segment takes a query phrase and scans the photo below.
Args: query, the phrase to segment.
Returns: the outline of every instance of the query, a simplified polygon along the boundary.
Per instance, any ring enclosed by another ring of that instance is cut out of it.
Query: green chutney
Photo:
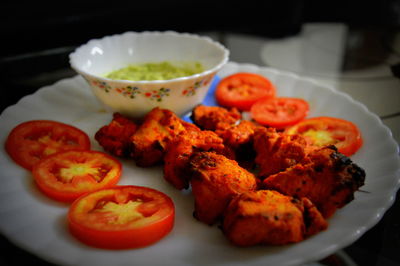
[[[153,63],[131,64],[126,67],[113,71],[105,75],[105,77],[115,80],[123,80],[140,81],[144,80],[148,81],[157,80],[168,80],[181,77],[193,75],[204,71],[203,65],[199,62],[179,62],[173,63],[166,61],[163,62]]]

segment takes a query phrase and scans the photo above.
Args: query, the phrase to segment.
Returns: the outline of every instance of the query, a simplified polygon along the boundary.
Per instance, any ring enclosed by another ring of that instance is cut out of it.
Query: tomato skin
[[[120,178],[122,171],[122,164],[114,158],[104,153],[95,151],[68,150],[50,155],[41,160],[33,167],[32,172],[36,184],[43,193],[52,199],[63,202],[71,202],[86,193],[113,186],[117,184]]]
[[[276,89],[272,82],[266,78],[259,74],[243,72],[240,72],[235,74],[228,76],[222,79],[217,86],[215,93],[216,99],[219,105],[226,107],[235,107],[243,111],[250,110],[251,106],[259,99],[265,97],[274,97],[276,94]]]
[[[338,149],[339,152],[347,156],[350,156],[357,152],[363,144],[361,132],[355,124],[349,121],[343,119],[331,117],[317,117],[306,119],[293,126],[286,129],[285,132],[288,134],[298,134],[303,135],[310,144],[318,146],[335,145]]]
[[[73,149],[90,150],[90,140],[88,135],[81,130],[71,125],[49,120],[32,120],[17,125],[9,134],[5,143],[5,148],[10,157],[19,165],[29,170],[41,159],[50,154],[66,150]]]
[[[252,107],[250,111],[253,119],[260,124],[277,128],[281,129],[294,124],[302,120],[307,116],[309,111],[309,107],[308,103],[304,100],[299,98],[281,97],[277,97],[273,98],[263,98],[257,101]]]
[[[69,210],[68,215],[68,226],[70,231],[77,239],[90,246],[107,249],[124,249],[144,247],[155,243],[167,235],[172,229],[174,225],[175,209],[173,202],[168,196],[161,192],[151,188],[136,186],[117,186],[112,188],[100,190],[83,196],[74,201]],[[96,216],[96,211],[98,207],[104,206],[109,202],[115,202],[124,203],[128,197],[143,199],[144,204],[154,204],[156,208],[146,214],[146,210],[140,210],[145,216],[136,220],[128,221],[121,224],[117,223],[113,223],[112,210],[111,213],[111,218],[107,216],[110,212],[103,212]]]

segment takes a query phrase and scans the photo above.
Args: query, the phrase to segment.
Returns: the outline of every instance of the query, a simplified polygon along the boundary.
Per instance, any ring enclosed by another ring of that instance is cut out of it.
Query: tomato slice
[[[317,117],[306,119],[291,127],[286,130],[286,134],[299,134],[304,136],[310,144],[317,146],[335,145],[338,149],[338,151],[347,156],[354,154],[362,146],[363,142],[360,130],[358,128],[355,124],[349,121],[342,119],[331,117]]]
[[[175,210],[174,204],[168,196],[161,192],[151,188],[136,186],[118,186],[113,188],[103,189],[83,196],[75,201],[71,206],[68,215],[68,221],[70,232],[78,239],[84,243],[91,246],[108,249],[124,249],[142,247],[150,245],[158,241],[168,234],[172,229],[174,224]]]
[[[218,104],[222,106],[229,107],[235,107],[241,110],[250,110],[251,106],[259,99],[267,96],[271,97],[275,96],[276,92],[275,86],[266,78],[261,75],[253,73],[240,72],[235,74],[228,76],[221,80],[217,86],[215,94],[216,99]]]
[[[46,156],[61,151],[75,149],[90,150],[90,139],[86,133],[77,128],[60,122],[45,120],[34,120],[18,124],[10,133],[6,141],[5,146],[6,151],[15,162],[30,171],[36,163]]]
[[[101,152],[91,151],[70,150],[50,155],[38,162],[33,168],[32,172],[36,183],[41,191],[49,197],[59,201],[67,202],[71,202],[83,194],[104,188],[112,187],[117,184],[120,178],[122,170],[122,166],[120,162],[111,156]]]
[[[309,109],[308,103],[304,100],[299,98],[279,97],[271,98],[269,97],[261,99],[254,104],[251,109],[251,116],[254,120],[260,124],[278,128],[283,128],[294,124],[305,118],[307,116]]]

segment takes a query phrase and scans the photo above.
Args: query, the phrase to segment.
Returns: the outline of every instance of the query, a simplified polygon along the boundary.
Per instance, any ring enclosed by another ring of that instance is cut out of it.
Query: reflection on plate
[[[224,265],[288,265],[304,263],[320,259],[355,241],[367,230],[377,223],[384,213],[392,204],[399,185],[399,165],[398,148],[389,131],[381,122],[377,116],[369,112],[365,107],[348,96],[325,86],[289,73],[281,72],[273,69],[241,64],[229,63],[218,73],[220,77],[239,71],[255,72],[266,76],[276,84],[279,96],[293,96],[308,99],[311,108],[309,116],[333,116],[348,119],[357,124],[363,133],[365,145],[351,158],[367,171],[366,185],[362,189],[370,193],[356,192],[355,200],[339,211],[329,220],[330,224],[329,229],[300,243],[278,247],[262,247],[240,248],[231,246],[217,227],[210,227],[195,220],[192,216],[194,199],[190,193],[178,191],[164,181],[162,175],[162,168],[156,167],[147,169],[139,168],[130,160],[123,160],[124,172],[120,183],[148,186],[158,189],[171,196],[176,206],[176,224],[172,232],[158,243],[147,248],[121,251],[101,250],[85,246],[70,236],[67,230],[65,221],[68,205],[54,202],[41,195],[35,187],[30,174],[12,162],[2,148],[0,152],[0,231],[15,244],[51,262],[64,265],[205,265],[213,264]],[[84,80],[78,76],[71,79],[62,80],[51,86],[42,88],[32,95],[23,98],[17,104],[6,109],[0,116],[1,133],[0,138],[3,143],[12,128],[21,122],[34,119],[51,119],[74,125],[88,133],[91,138],[93,149],[102,150],[93,138],[95,132],[103,125],[110,121],[112,114],[104,111],[92,95]],[[206,102],[212,100],[212,93]]]

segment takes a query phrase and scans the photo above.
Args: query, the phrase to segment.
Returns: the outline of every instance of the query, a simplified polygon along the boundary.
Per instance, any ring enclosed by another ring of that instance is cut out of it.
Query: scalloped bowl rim
[[[82,75],[86,75],[96,79],[108,82],[118,82],[126,85],[135,83],[136,84],[155,84],[172,82],[176,82],[199,78],[210,74],[215,73],[223,67],[228,61],[230,52],[227,48],[220,43],[213,40],[209,37],[191,33],[181,33],[174,31],[145,31],[141,32],[129,31],[121,34],[115,34],[102,37],[103,38],[92,39],[76,48],[73,52],[69,54],[69,62],[71,67],[77,72]],[[76,61],[82,50],[97,43],[101,43],[108,39],[117,38],[121,38],[127,35],[161,35],[179,37],[188,37],[190,38],[204,41],[218,49],[222,52],[222,60],[216,65],[199,73],[188,76],[165,80],[143,80],[137,81],[125,80],[113,79],[107,78],[103,76],[92,74],[84,70],[78,66]]]

